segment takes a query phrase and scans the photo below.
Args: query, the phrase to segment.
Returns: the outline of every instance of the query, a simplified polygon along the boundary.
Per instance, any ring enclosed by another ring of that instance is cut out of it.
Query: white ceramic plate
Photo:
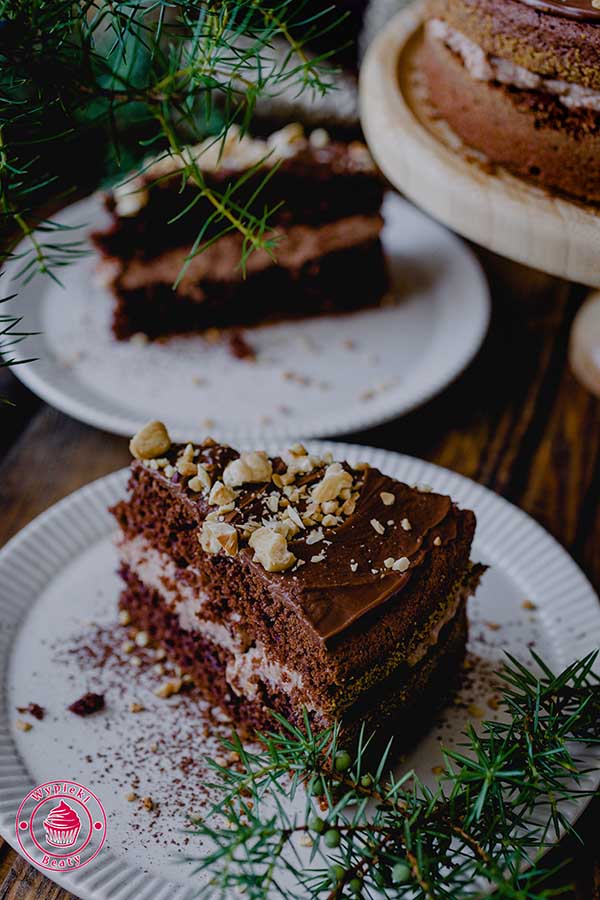
[[[85,422],[115,433],[130,435],[152,417],[164,420],[175,440],[202,439],[207,432],[227,442],[330,435],[353,432],[404,413],[434,396],[463,370],[481,345],[489,319],[488,286],[477,262],[464,243],[395,194],[389,194],[384,206],[386,224],[383,234],[397,304],[381,309],[274,325],[247,331],[248,340],[258,353],[256,363],[235,359],[224,344],[211,345],[198,335],[178,338],[163,344],[139,345],[114,341],[110,331],[112,299],[97,277],[95,255],[85,256],[59,272],[65,289],[39,274],[27,285],[5,285],[5,295],[18,291],[15,303],[24,319],[22,328],[41,333],[16,346],[11,354],[18,358],[38,357],[36,362],[15,367],[14,372],[29,388],[52,405]],[[64,224],[81,226],[79,237],[102,224],[104,214],[96,196],[69,207],[55,218]],[[62,240],[74,241],[79,233],[68,230]]]
[[[0,833],[15,846],[14,815],[21,800],[33,784],[66,777],[89,786],[104,804],[108,815],[107,846],[92,864],[58,881],[86,900],[141,900],[145,898],[191,898],[202,884],[181,857],[201,855],[202,847],[184,838],[185,812],[202,813],[204,804],[202,753],[215,754],[215,739],[201,736],[208,710],[182,695],[167,701],[154,697],[151,669],[108,664],[96,669],[89,651],[104,627],[112,641],[119,588],[112,538],[115,525],[105,509],[125,492],[126,471],[96,481],[66,498],[30,524],[0,552],[0,651],[3,657],[0,718]],[[470,608],[470,653],[474,668],[460,695],[465,705],[451,705],[405,763],[430,781],[440,760],[439,740],[455,745],[468,719],[497,716],[489,702],[495,691],[493,675],[507,650],[526,662],[532,645],[550,665],[560,668],[600,645],[600,604],[589,583],[565,551],[528,516],[488,490],[454,473],[409,457],[355,445],[319,443],[313,449],[353,461],[364,460],[409,483],[428,483],[476,511],[479,523],[472,558],[491,565]],[[82,720],[66,712],[66,706],[88,689],[106,691],[107,707],[103,713]],[[48,709],[47,716],[26,734],[15,730],[16,707],[35,701]],[[162,813],[157,819],[127,799],[133,773],[138,777],[137,793],[152,796]],[[148,711],[135,715],[128,711],[132,699],[143,704]],[[573,821],[586,805],[583,799],[567,810]],[[580,756],[592,766],[598,764],[599,749]],[[587,788],[596,784],[595,774],[584,779]]]

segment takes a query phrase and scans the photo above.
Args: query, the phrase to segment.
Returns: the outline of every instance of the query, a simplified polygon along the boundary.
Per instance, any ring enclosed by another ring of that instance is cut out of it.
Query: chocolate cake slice
[[[484,153],[487,159],[545,187],[589,203],[600,203],[600,10],[593,0],[427,0],[428,19],[422,61],[431,100],[436,108],[465,143]]]
[[[118,542],[124,588],[119,603],[128,621],[165,649],[169,658],[200,687],[205,695],[246,728],[273,728],[272,709],[301,725],[304,708],[317,729],[340,719],[350,739],[363,722],[383,738],[395,733],[398,746],[410,743],[448,691],[463,658],[467,636],[466,598],[476,589],[483,568],[468,561],[476,521],[473,512],[459,509],[449,497],[405,485],[366,465],[354,466],[311,454],[298,444],[274,459],[261,452],[241,453],[208,439],[202,445],[172,445],[163,424],[154,422],[142,429],[130,442],[133,455],[128,497],[112,508],[120,529]]]
[[[387,288],[387,277],[380,239],[383,222],[380,214],[384,185],[365,146],[358,142],[334,142],[320,129],[306,138],[301,127],[293,124],[263,140],[231,128],[224,143],[211,138],[174,156],[159,159],[105,198],[112,221],[108,229],[91,237],[105,258],[108,284],[117,300],[113,324],[115,335],[123,340],[140,331],[152,338],[219,327],[247,325],[277,319],[346,311],[379,303]],[[274,248],[252,253],[243,269],[244,239],[237,230],[222,235],[223,222],[214,220],[215,207],[193,178],[182,179],[182,168],[194,160],[208,191],[261,217],[265,209],[270,210],[268,238]],[[201,230],[203,243],[215,241],[195,256],[194,247]]]

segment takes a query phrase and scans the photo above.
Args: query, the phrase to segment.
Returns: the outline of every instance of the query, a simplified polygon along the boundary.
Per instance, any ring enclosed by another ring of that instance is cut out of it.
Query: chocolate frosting
[[[423,493],[387,477],[375,469],[368,469],[354,515],[334,529],[325,529],[324,541],[308,546],[304,540],[292,540],[288,546],[298,558],[308,561],[292,574],[276,577],[275,591],[302,611],[303,616],[324,641],[344,631],[358,619],[400,593],[408,584],[416,567],[422,563],[431,548],[434,537],[439,536],[443,543],[453,540],[457,534],[455,512],[449,497],[433,493]],[[397,559],[404,556],[410,560],[411,568],[405,573],[385,568],[384,559]],[[380,498],[381,491],[395,494],[396,500],[392,506],[385,506]],[[374,518],[386,528],[383,536],[377,533],[370,522]],[[326,558],[320,563],[311,563],[310,558],[323,550]],[[405,531],[400,523],[405,517],[411,523],[411,531]],[[351,562],[358,565],[355,572],[351,568]]]
[[[360,618],[402,592],[429,553],[456,539],[459,512],[448,496],[419,490],[384,475],[375,468],[356,471],[347,466],[358,482],[359,498],[354,512],[343,523],[332,528],[323,527],[323,539],[311,544],[306,543],[306,532],[300,532],[287,544],[301,564],[283,573],[268,573],[253,557],[250,547],[243,547],[239,557],[255,574],[269,583],[269,590],[295,609],[322,640],[327,641],[344,631]],[[225,520],[235,524],[254,516],[259,520],[264,513],[263,501],[265,493],[275,487],[270,485],[246,485],[238,499],[236,511],[225,515]],[[239,455],[229,447],[214,445],[202,450],[199,459],[211,472],[214,481],[220,477],[227,463]],[[177,489],[185,491],[201,521],[211,508],[203,495],[193,494],[174,476]],[[408,557],[411,567],[404,573],[385,567],[384,560]],[[318,482],[323,475],[323,467],[298,478],[298,483]],[[394,495],[394,503],[386,506],[381,497],[382,491]],[[273,461],[274,471],[285,470],[285,464],[276,457]],[[380,535],[371,523],[374,519],[385,529]],[[405,530],[401,523],[407,519],[411,529]],[[312,563],[312,557],[323,555],[323,559]]]
[[[556,0],[519,0],[523,3],[539,11],[553,15],[572,19],[600,24],[600,10],[593,7],[590,0]]]

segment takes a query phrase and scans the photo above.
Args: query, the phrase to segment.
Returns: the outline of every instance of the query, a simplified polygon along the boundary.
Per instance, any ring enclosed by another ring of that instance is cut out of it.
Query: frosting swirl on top
[[[77,828],[81,823],[78,815],[65,801],[61,800],[59,804],[50,811],[44,821],[44,825],[54,828],[67,829]]]

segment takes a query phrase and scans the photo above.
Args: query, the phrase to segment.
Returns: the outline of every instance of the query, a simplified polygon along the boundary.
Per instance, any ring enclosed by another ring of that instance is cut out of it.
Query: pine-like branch
[[[478,732],[470,726],[459,750],[443,750],[444,770],[435,789],[428,788],[413,771],[397,777],[390,769],[390,747],[373,763],[368,740],[363,732],[353,753],[341,747],[339,726],[314,735],[306,712],[302,730],[276,714],[277,731],[258,735],[259,749],[248,749],[235,734],[224,746],[240,763],[232,768],[214,765],[218,802],[203,821],[196,821],[193,832],[213,849],[196,863],[198,869],[210,872],[212,896],[227,897],[235,889],[256,900],[272,897],[387,897],[431,900],[481,897],[492,887],[498,896],[512,900],[542,900],[558,893],[546,885],[553,871],[543,864],[543,852],[567,830],[573,831],[567,816],[568,805],[595,792],[583,785],[587,772],[578,755],[587,744],[600,742],[600,683],[593,671],[596,652],[556,674],[533,653],[540,677],[511,657],[500,673],[505,721],[484,722]],[[291,811],[295,796],[306,795],[304,815],[296,816]]]
[[[73,154],[78,180],[88,184],[94,165],[86,166],[80,149],[100,134],[108,135],[116,176],[125,176],[120,147],[133,121],[142,134],[138,157],[150,147],[160,153],[179,153],[183,143],[196,143],[209,134],[222,139],[235,121],[244,131],[250,123],[257,97],[295,85],[297,89],[323,93],[332,88],[332,68],[325,65],[327,55],[313,56],[306,51],[307,44],[330,29],[340,19],[333,7],[300,0],[210,0],[173,4],[170,0],[136,3],[126,0],[89,0],[83,3],[33,1],[22,5],[5,0],[0,5],[0,226],[30,244],[22,253],[25,269],[50,273],[73,258],[72,246],[39,241],[34,230],[34,211],[48,193],[65,189],[60,163]],[[226,226],[243,234],[246,250],[268,248],[267,213],[261,219],[234,203],[235,185],[222,197],[208,190],[196,160],[184,172],[196,184]],[[275,41],[285,42],[290,50],[283,58],[272,50]],[[45,231],[58,230],[55,222],[45,221]],[[65,186],[80,190],[81,182]]]

